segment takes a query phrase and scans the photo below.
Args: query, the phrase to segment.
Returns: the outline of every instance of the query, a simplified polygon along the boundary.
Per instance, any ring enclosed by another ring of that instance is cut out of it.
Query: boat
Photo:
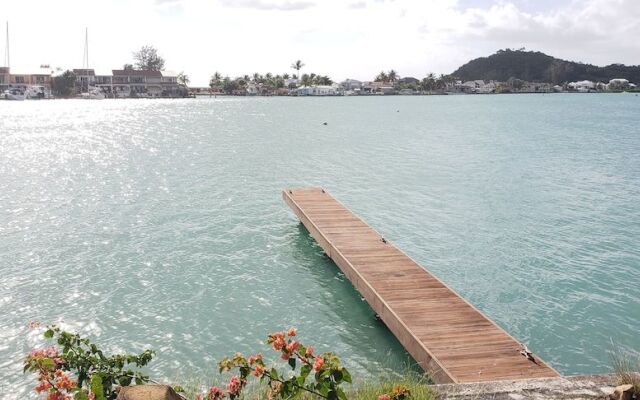
[[[45,86],[37,85],[33,85],[26,88],[24,95],[25,99],[29,100],[50,99],[51,95]]]
[[[21,90],[16,88],[12,88],[4,91],[1,96],[1,98],[5,100],[9,100],[20,101],[25,100],[25,95]]]
[[[88,27],[85,30],[85,45],[84,50],[83,69],[87,75],[85,76],[86,84],[86,92],[81,92],[80,97],[81,99],[94,100],[101,100],[106,98],[105,94],[100,88],[90,85],[91,80],[91,76],[89,73],[89,58],[88,35]]]
[[[100,100],[105,99],[105,95],[100,88],[96,87],[89,87],[88,91],[86,92],[81,93],[81,97],[82,99],[95,100]]]

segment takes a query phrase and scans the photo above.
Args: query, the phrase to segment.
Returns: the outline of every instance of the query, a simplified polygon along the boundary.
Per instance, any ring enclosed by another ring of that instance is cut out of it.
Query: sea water
[[[280,199],[282,188],[320,185],[562,373],[571,374],[610,372],[610,348],[640,349],[640,98],[629,94],[299,98],[234,98],[168,100],[38,101],[0,102],[0,398],[22,398],[31,388],[32,378],[22,374],[21,359],[35,345],[39,345],[38,332],[28,330],[28,322],[58,323],[89,336],[108,350],[138,352],[148,347],[158,351],[149,371],[155,379],[215,378],[217,360],[236,351],[270,353],[262,341],[269,332],[295,325],[303,342],[339,354],[357,379],[402,371],[413,361]]]

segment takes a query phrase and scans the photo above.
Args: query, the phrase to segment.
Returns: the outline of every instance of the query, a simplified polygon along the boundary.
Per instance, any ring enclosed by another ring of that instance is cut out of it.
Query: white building
[[[612,79],[610,80],[608,85],[607,86],[609,90],[621,90],[629,88],[630,84],[630,83],[627,79],[615,78],[617,79]]]
[[[362,88],[363,84],[362,82],[354,79],[346,79],[346,80],[340,83],[341,87],[345,90],[358,90]]]
[[[284,82],[285,87],[290,88],[294,87],[294,88],[298,86],[298,79],[296,78],[287,78],[289,79],[285,79]]]
[[[334,86],[303,86],[296,89],[297,96],[333,96],[338,95],[338,89]]]
[[[586,93],[587,92],[594,91],[597,85],[593,82],[588,80],[583,80],[585,81],[572,82],[568,84],[568,87],[577,91]]]

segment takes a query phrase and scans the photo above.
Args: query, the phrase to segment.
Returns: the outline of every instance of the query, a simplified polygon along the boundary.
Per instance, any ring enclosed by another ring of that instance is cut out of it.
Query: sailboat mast
[[[5,58],[6,66],[10,68],[10,61],[9,34],[9,25],[7,20],[6,25],[6,41]]]
[[[89,57],[88,38],[88,28],[85,28],[85,48],[86,66],[87,71],[89,67]]]
[[[85,42],[83,60],[83,68],[85,71],[85,75],[87,88],[86,90],[88,91],[90,86],[89,63],[88,42],[88,28],[85,28]]]

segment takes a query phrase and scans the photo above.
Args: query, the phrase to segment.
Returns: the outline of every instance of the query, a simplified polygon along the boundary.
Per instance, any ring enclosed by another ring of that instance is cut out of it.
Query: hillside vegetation
[[[472,60],[454,71],[451,75],[462,80],[472,80],[479,79],[486,80],[507,81],[510,77],[532,82],[546,82],[556,84],[575,81],[586,80],[607,82],[611,79],[618,78],[623,78],[635,83],[640,83],[640,66],[627,66],[620,64],[614,64],[602,67],[558,59],[540,52],[505,49],[498,52],[488,57],[483,57]]]

